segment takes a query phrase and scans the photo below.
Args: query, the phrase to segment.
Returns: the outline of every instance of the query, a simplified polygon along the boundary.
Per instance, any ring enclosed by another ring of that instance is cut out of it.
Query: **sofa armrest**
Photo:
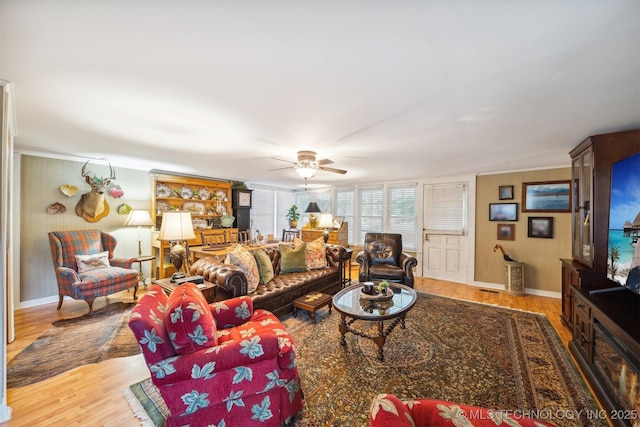
[[[132,264],[137,261],[137,258],[113,258],[109,261],[112,266],[119,267],[127,269],[133,269]]]
[[[237,265],[226,264],[214,257],[206,257],[197,260],[190,268],[190,273],[194,275],[199,275],[209,282],[214,283],[219,287],[231,292],[234,297],[247,295],[248,291],[246,278],[243,271]]]
[[[408,286],[413,287],[414,283],[413,268],[417,266],[417,259],[409,254],[402,252],[399,258],[400,265],[403,269],[406,275],[405,284]]]
[[[246,296],[241,296],[210,304],[209,307],[218,328],[219,329],[242,325],[252,318],[254,313],[253,306],[253,302],[251,298]]]
[[[369,268],[371,264],[370,254],[363,250],[357,254],[356,259],[357,263],[360,265],[359,270],[359,281],[362,282],[368,280],[369,272]]]

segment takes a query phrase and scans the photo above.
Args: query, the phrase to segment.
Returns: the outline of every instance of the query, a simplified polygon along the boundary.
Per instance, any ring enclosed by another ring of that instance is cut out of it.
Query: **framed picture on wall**
[[[528,217],[528,237],[537,238],[553,238],[553,217]]]
[[[497,239],[500,240],[508,240],[512,241],[515,240],[515,224],[498,224],[497,227]]]
[[[517,221],[518,217],[518,203],[489,203],[489,221]]]
[[[499,186],[499,200],[512,200],[514,197],[514,186],[512,185],[506,185],[504,186]]]
[[[559,181],[539,182],[523,183],[523,212],[571,212],[571,180]]]

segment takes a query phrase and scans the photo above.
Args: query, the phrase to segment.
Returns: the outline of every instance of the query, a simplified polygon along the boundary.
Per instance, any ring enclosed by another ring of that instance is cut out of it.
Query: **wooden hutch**
[[[175,267],[169,262],[169,242],[161,242],[158,238],[164,212],[171,210],[182,210],[191,211],[193,220],[209,227],[221,228],[220,217],[225,214],[231,215],[231,182],[195,177],[159,174],[151,173],[151,215],[156,228],[152,235],[152,247],[153,253],[156,258],[156,268],[155,277],[161,279],[169,276],[175,271]],[[188,241],[190,246],[197,246],[201,244],[200,229],[194,228],[196,238]]]
[[[569,344],[570,351],[606,409],[612,423],[621,426],[632,426],[640,415],[640,296],[607,278],[608,268],[608,251],[611,181],[613,164],[640,152],[640,130],[590,136],[571,151],[573,192],[572,221],[572,259],[562,259],[562,320],[572,331],[572,338]]]

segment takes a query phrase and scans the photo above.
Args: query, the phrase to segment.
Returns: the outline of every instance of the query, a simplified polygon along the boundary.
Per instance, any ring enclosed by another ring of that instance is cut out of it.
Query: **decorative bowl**
[[[230,215],[224,215],[220,217],[220,218],[222,226],[227,228],[232,226],[235,219],[235,217]]]

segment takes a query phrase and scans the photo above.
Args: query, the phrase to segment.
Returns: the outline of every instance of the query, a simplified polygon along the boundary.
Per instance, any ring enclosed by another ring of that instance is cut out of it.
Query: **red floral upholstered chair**
[[[479,426],[483,427],[488,426],[494,427],[498,425],[530,427],[554,427],[551,424],[504,411],[496,411],[484,408],[431,399],[401,400],[394,395],[386,394],[379,394],[372,403],[370,411],[370,427],[416,427],[423,426],[454,427],[459,426],[474,427]]]
[[[280,426],[289,422],[302,408],[302,396],[293,341],[277,317],[265,310],[253,310],[252,299],[243,296],[208,305],[197,285],[187,283],[179,286],[168,298],[158,285],[151,287],[134,308],[128,322],[141,348],[153,382],[159,390],[170,411],[166,426]]]
[[[89,312],[92,312],[92,305],[95,298],[104,296],[130,288],[134,288],[133,299],[137,299],[138,272],[131,267],[136,258],[114,258],[114,250],[117,243],[115,237],[96,229],[91,230],[57,231],[48,233],[51,252],[58,286],[59,300],[58,309],[60,309],[65,295],[77,299],[84,299],[89,305]]]

